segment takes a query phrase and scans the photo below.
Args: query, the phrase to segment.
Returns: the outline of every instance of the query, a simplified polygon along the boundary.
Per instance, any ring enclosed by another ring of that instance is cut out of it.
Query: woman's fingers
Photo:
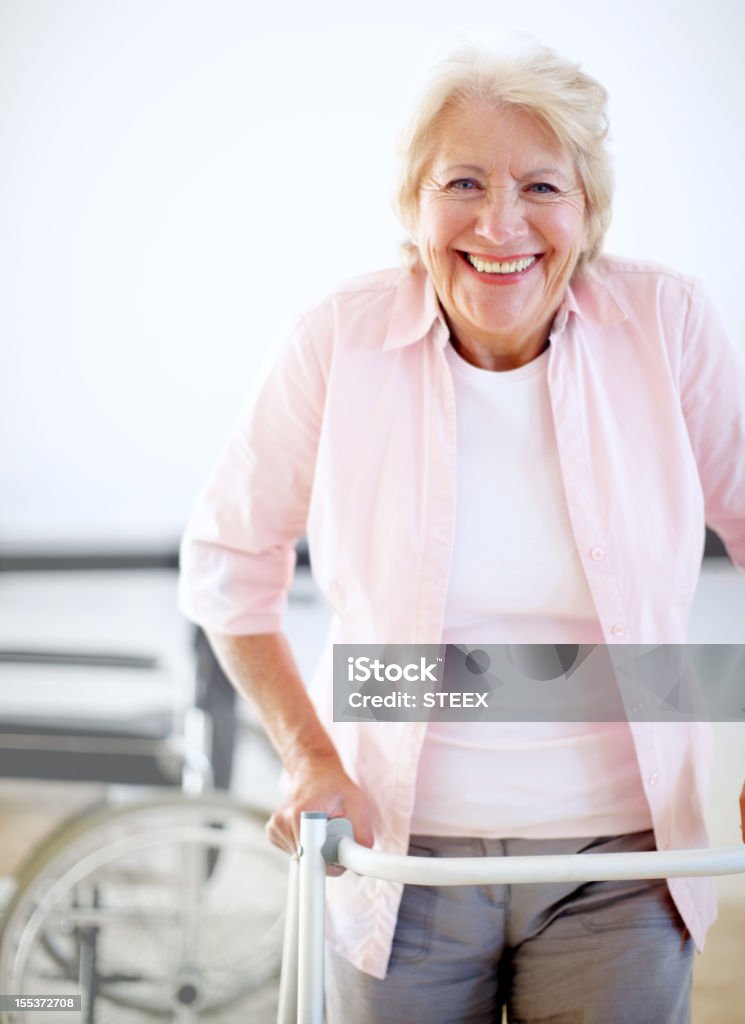
[[[741,822],[741,833],[743,842],[745,843],[745,783],[744,783],[740,793],[739,802]]]
[[[294,854],[300,849],[300,817],[303,810],[290,806],[278,809],[267,824],[265,832],[272,843],[290,854]],[[328,865],[326,869],[327,875],[336,876],[342,874],[345,869],[337,866]],[[325,809],[317,803],[311,808],[316,811]],[[329,814],[329,818],[334,817],[346,817],[346,814]]]
[[[265,832],[271,843],[288,853],[292,854],[296,852],[299,844],[299,838],[294,835],[290,820],[286,819],[281,808],[272,815],[265,828]]]
[[[372,847],[373,837],[367,801],[360,790],[340,768],[329,771],[328,765],[318,770],[296,773],[292,778],[293,787],[288,797],[275,811],[266,826],[266,834],[273,844],[291,854],[295,853],[299,847],[301,815],[303,811],[325,812],[329,819],[344,817],[350,820],[356,841]],[[326,873],[336,875],[343,873],[343,868],[329,866]]]

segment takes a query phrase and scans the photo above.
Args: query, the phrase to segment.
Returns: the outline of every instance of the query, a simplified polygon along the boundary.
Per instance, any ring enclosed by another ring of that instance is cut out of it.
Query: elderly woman
[[[705,725],[636,723],[332,722],[331,655],[333,643],[682,643],[700,568],[705,520],[720,533],[735,563],[745,567],[745,373],[701,287],[678,272],[651,264],[599,255],[610,213],[611,179],[606,151],[605,90],[576,66],[541,47],[512,56],[460,55],[438,67],[406,137],[397,208],[411,237],[409,266],[351,280],[302,316],[193,512],[182,549],[182,608],[205,629],[235,686],[255,702],[287,771],[287,795],[267,826],[271,841],[292,852],[303,808],[351,818],[358,840],[388,851],[434,857],[650,850],[706,845],[703,810],[710,742]],[[710,879],[436,889],[364,880],[346,872],[329,887],[328,1021],[335,1022],[493,1021],[506,1003],[510,1021],[687,1021],[692,959],[716,913]],[[330,636],[309,697],[280,628],[297,539],[307,531],[316,582],[334,610]]]

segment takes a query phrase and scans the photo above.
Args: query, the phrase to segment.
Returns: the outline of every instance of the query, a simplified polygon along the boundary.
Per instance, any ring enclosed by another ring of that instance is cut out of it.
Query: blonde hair
[[[528,112],[548,127],[572,156],[585,193],[586,205],[587,242],[578,262],[578,268],[598,256],[611,216],[613,177],[609,154],[605,145],[608,136],[607,93],[603,86],[574,64],[541,44],[534,43],[521,51],[495,54],[479,49],[468,49],[457,52],[436,66],[401,140],[399,178],[393,201],[396,212],[403,226],[414,236],[416,230],[420,188],[433,160],[445,121],[454,109],[466,103],[487,102],[499,107],[512,106]],[[413,241],[406,241],[402,248],[407,262],[414,265],[420,262],[419,250]]]

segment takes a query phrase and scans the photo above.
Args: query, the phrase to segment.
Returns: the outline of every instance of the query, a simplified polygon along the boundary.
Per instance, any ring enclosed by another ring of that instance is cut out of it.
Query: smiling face
[[[475,103],[454,109],[445,120],[431,166],[420,189],[416,239],[423,262],[433,281],[459,352],[470,362],[488,369],[510,369],[532,361],[545,347],[553,318],[559,307],[585,241],[585,196],[571,157],[551,131],[531,115],[517,108],[496,108],[488,104]]]

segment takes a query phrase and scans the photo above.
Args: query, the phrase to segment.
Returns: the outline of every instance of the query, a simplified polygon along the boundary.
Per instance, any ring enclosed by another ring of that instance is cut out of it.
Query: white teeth
[[[465,254],[467,259],[475,269],[481,273],[492,273],[505,274],[518,272],[526,269],[534,263],[536,259],[535,255],[507,262],[493,262],[485,260],[477,256],[469,254]]]

